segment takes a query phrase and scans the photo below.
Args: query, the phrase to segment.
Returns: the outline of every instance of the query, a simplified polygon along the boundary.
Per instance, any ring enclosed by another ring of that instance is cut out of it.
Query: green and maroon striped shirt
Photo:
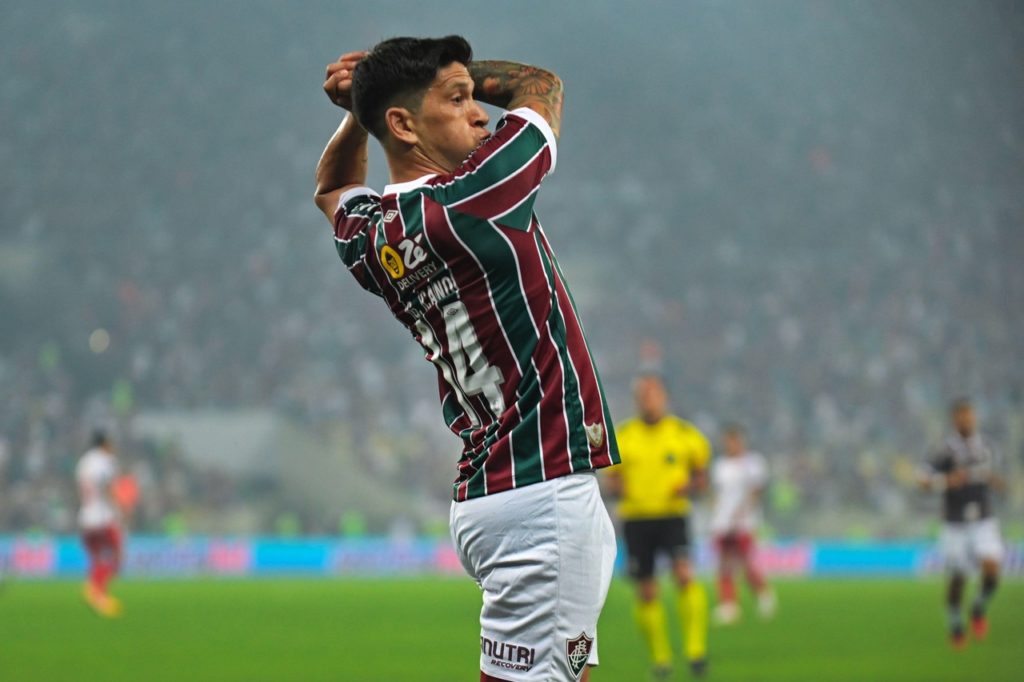
[[[532,207],[543,179],[556,167],[556,141],[547,121],[530,109],[507,112],[492,135],[454,172],[387,187],[382,196],[363,186],[343,194],[334,218],[336,250],[360,285],[385,301],[395,317],[411,332],[437,370],[444,421],[463,441],[453,499],[461,501],[619,462],[612,423],[597,372],[568,286]]]

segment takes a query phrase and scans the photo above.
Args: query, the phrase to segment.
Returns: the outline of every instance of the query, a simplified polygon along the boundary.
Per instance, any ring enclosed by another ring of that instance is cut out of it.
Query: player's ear
[[[385,122],[390,133],[395,139],[405,144],[414,145],[418,142],[418,136],[416,132],[415,122],[413,113],[409,110],[403,107],[389,107],[384,114]]]

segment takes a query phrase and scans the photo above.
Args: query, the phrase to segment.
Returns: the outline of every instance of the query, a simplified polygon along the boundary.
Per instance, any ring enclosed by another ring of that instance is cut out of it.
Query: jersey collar
[[[410,191],[422,186],[428,181],[436,176],[436,174],[428,174],[417,179],[405,182],[393,184],[389,184],[385,186],[383,194],[399,194]]]

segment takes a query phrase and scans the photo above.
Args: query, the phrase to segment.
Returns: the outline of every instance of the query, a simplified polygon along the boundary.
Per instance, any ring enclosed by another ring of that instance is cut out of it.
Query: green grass
[[[126,606],[126,616],[117,622],[98,619],[80,602],[77,582],[8,583],[0,593],[0,681],[220,681],[468,682],[476,680],[478,591],[468,580],[434,580],[328,581],[311,580],[119,582],[115,587]],[[765,682],[879,682],[976,680],[994,682],[1024,679],[1024,582],[1005,582],[992,605],[990,639],[953,653],[946,645],[940,585],[937,581],[802,581],[779,583],[780,611],[775,621],[765,624],[750,616],[741,626],[711,630],[711,680]],[[646,679],[646,655],[631,618],[631,592],[627,583],[615,583],[601,622],[601,665],[592,682],[641,682]],[[677,680],[689,677],[680,669]]]

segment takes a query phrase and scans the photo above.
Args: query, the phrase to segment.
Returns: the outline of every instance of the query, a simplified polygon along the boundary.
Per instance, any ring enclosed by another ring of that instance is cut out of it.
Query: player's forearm
[[[320,159],[316,169],[316,197],[319,198],[345,186],[362,184],[366,182],[368,163],[368,140],[367,133],[356,121],[352,114],[348,114],[329,141]]]
[[[474,81],[476,99],[506,109],[527,107],[536,111],[547,120],[555,134],[559,136],[562,113],[563,87],[561,79],[555,74],[545,69],[514,62],[494,60],[472,61],[468,68]]]
[[[622,496],[624,487],[621,475],[613,471],[604,475],[603,479],[605,492],[611,497],[618,499]]]
[[[707,489],[708,483],[708,477],[705,470],[701,469],[696,469],[691,472],[691,493],[702,493]]]
[[[944,489],[953,489],[962,487],[969,482],[970,478],[966,469],[957,469],[944,475]]]

